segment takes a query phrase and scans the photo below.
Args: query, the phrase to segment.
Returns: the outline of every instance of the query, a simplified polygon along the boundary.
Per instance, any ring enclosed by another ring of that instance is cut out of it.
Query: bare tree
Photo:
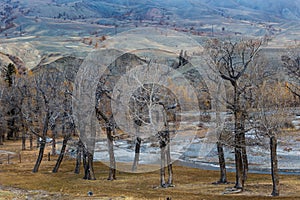
[[[288,84],[287,85],[288,89],[296,96],[299,98],[300,96],[300,91],[299,87],[300,81],[300,47],[299,45],[294,47],[289,48],[289,49],[285,56],[284,54],[281,58],[284,68],[285,68],[290,79]]]
[[[131,115],[132,119],[137,126],[153,126],[153,131],[157,131],[156,136],[158,140],[159,146],[161,150],[161,165],[160,167],[161,171],[160,175],[161,179],[160,183],[161,187],[173,187],[173,174],[171,158],[170,146],[170,142],[173,134],[175,133],[176,129],[175,125],[178,119],[178,115],[176,118],[176,111],[178,112],[180,110],[180,106],[176,97],[171,91],[164,87],[156,84],[142,84],[133,94],[130,100],[130,105]],[[138,156],[136,155],[140,152],[135,151],[136,154],[133,166],[133,170],[137,168],[138,159],[137,161]],[[166,184],[165,177],[165,170],[166,166],[168,170],[168,180]],[[140,135],[137,135],[137,139],[141,137]],[[169,124],[173,124],[173,126]]]
[[[62,119],[61,121],[62,125],[62,131],[63,141],[59,156],[57,160],[56,164],[52,171],[53,173],[57,172],[61,164],[65,154],[67,144],[70,139],[75,133],[75,124],[72,113],[72,107],[71,103],[72,103],[71,97],[72,85],[70,81],[65,80],[64,87],[64,91],[62,109],[62,114],[60,115]]]
[[[274,87],[274,82],[270,81],[267,81],[256,89],[257,95],[256,104],[252,118],[252,122],[255,132],[261,137],[265,137],[269,138],[270,157],[271,165],[271,172],[273,188],[271,195],[274,196],[279,196],[280,189],[279,188],[278,158],[277,157],[277,148],[278,138],[282,131],[285,125],[288,121],[288,117],[289,113],[287,106],[288,106],[284,92],[285,88],[283,84],[276,87]]]
[[[32,90],[31,99],[31,103],[24,113],[24,115],[30,124],[29,128],[34,135],[39,139],[39,154],[35,165],[32,172],[37,172],[39,168],[41,162],[43,158],[44,150],[45,150],[47,133],[48,133],[49,123],[52,118],[57,116],[61,109],[62,101],[61,103],[60,93],[62,81],[60,72],[55,69],[42,69],[34,72],[34,74],[31,78],[30,87],[31,92]],[[39,126],[43,129],[40,132]]]
[[[143,63],[144,61],[136,56],[131,54],[124,54],[118,58],[109,66],[105,72],[100,78],[96,92],[96,109],[97,117],[101,125],[106,132],[108,145],[109,156],[110,160],[109,175],[108,180],[116,180],[116,163],[114,153],[113,145],[113,141],[117,134],[116,130],[117,126],[115,121],[110,103],[115,100],[111,95],[114,89],[114,87],[117,82],[126,71],[127,69],[123,66],[137,65]]]
[[[247,99],[247,91],[251,86],[251,81],[247,81],[249,71],[252,66],[253,61],[257,58],[259,52],[262,44],[262,40],[240,40],[236,41],[228,40],[223,41],[216,39],[208,41],[206,48],[212,59],[216,71],[223,80],[227,81],[230,88],[227,92],[230,96],[227,100],[227,107],[233,112],[234,118],[234,141],[236,172],[236,181],[235,188],[243,190],[245,182],[247,178],[248,166],[248,161],[247,157],[245,135],[246,130],[245,124],[247,116],[247,110],[249,107],[249,103]]]

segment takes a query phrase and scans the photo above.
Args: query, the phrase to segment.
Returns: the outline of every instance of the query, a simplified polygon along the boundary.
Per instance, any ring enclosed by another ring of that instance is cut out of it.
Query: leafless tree
[[[124,73],[125,74],[127,69],[123,66],[128,66],[132,65],[134,66],[145,62],[133,54],[124,54],[118,58],[109,66],[105,72],[100,78],[96,92],[96,111],[97,117],[101,125],[104,129],[106,133],[107,137],[109,155],[110,163],[110,167],[108,180],[116,180],[116,163],[114,154],[113,143],[114,138],[117,134],[116,130],[117,126],[115,121],[110,103],[114,100],[111,95],[114,89],[115,85]]]
[[[46,144],[46,139],[48,131],[50,121],[57,116],[61,109],[62,102],[60,93],[61,91],[63,81],[61,79],[61,75],[59,71],[55,69],[42,69],[33,72],[34,74],[30,79],[30,90],[33,94],[30,94],[31,98],[31,102],[28,106],[24,112],[24,116],[30,124],[29,128],[32,133],[39,139],[39,154],[35,165],[32,172],[37,172],[39,168],[40,164],[42,160]],[[39,125],[43,129],[40,131]]]
[[[178,119],[178,115],[176,118],[176,111],[178,112],[180,110],[180,106],[176,97],[171,91],[164,87],[156,84],[142,84],[133,94],[130,100],[131,117],[134,122],[136,126],[146,126],[144,125],[154,126],[152,131],[157,131],[156,135],[161,151],[161,175],[160,173],[161,181],[161,187],[173,187],[173,174],[171,158],[170,145],[170,141],[176,130],[175,126]],[[133,170],[137,168],[138,160],[137,161],[139,152],[135,151],[136,154],[133,166]],[[168,170],[168,181],[166,184],[165,177],[165,169],[166,165]],[[136,138],[140,138],[139,134]]]
[[[289,48],[287,53],[284,55],[282,55],[281,59],[283,63],[284,68],[285,68],[290,79],[288,82],[287,86],[292,93],[299,98],[300,96],[300,91],[299,87],[300,81],[300,45],[296,46]]]
[[[234,118],[234,141],[236,172],[236,181],[235,188],[243,190],[245,182],[247,178],[248,166],[248,161],[247,157],[245,135],[246,129],[245,124],[247,116],[247,109],[249,108],[249,104],[247,92],[251,87],[251,82],[249,79],[249,71],[253,66],[253,62],[257,57],[262,45],[262,41],[253,39],[245,40],[243,39],[235,41],[231,40],[224,40],[215,39],[208,41],[206,48],[211,57],[212,61],[217,72],[221,78],[227,82],[230,88],[227,92],[229,97],[226,101],[227,103],[227,107],[233,112]]]
[[[272,178],[273,188],[271,195],[274,196],[279,196],[280,189],[279,188],[279,180],[278,165],[277,150],[278,138],[282,131],[289,118],[288,104],[284,95],[284,91],[285,89],[284,85],[279,85],[275,88],[273,83],[270,81],[266,81],[256,89],[257,95],[256,104],[254,108],[254,112],[252,118],[252,125],[256,133],[261,137],[265,137],[269,138],[270,157],[271,165],[271,174]]]
[[[62,118],[61,120],[62,132],[63,140],[61,150],[55,166],[52,171],[53,173],[57,172],[61,164],[65,154],[66,150],[67,144],[70,139],[75,133],[75,124],[74,119],[72,113],[72,105],[71,92],[73,87],[72,86],[71,82],[67,80],[65,80],[63,87],[64,93],[62,99],[63,97],[62,104],[62,108],[60,117]]]

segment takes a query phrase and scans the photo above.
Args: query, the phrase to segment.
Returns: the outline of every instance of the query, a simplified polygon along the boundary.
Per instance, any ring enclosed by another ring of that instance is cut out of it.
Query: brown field
[[[277,198],[270,197],[272,188],[270,175],[254,174],[249,174],[244,193],[234,194],[224,194],[227,188],[233,187],[233,184],[223,185],[215,185],[211,184],[218,179],[219,172],[176,166],[174,166],[174,181],[175,187],[164,189],[158,187],[159,181],[159,171],[142,174],[132,174],[121,172],[117,172],[117,181],[107,181],[108,170],[107,166],[97,161],[94,166],[97,179],[93,181],[83,180],[82,168],[79,175],[73,173],[75,163],[74,159],[66,157],[58,173],[54,174],[51,172],[56,160],[57,156],[52,156],[48,162],[46,154],[40,168],[39,173],[31,173],[38,151],[20,151],[21,146],[20,142],[5,142],[5,145],[0,146],[0,149],[17,153],[10,158],[10,164],[7,163],[7,155],[0,154],[0,185],[0,199],[102,199],[165,199],[170,196],[173,199],[237,199],[300,199],[300,176],[281,175],[281,197]],[[234,182],[234,174],[229,172],[229,181]],[[88,191],[92,191],[94,196],[90,197],[87,196]],[[48,147],[44,153],[48,153],[51,148]]]

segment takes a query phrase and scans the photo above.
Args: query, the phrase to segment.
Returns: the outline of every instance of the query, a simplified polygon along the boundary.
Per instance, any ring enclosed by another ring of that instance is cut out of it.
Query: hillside
[[[293,28],[291,21],[295,24],[299,24],[300,16],[300,0],[292,1],[281,0],[277,1],[268,0],[264,1],[258,1],[232,0],[227,1],[211,0],[168,0],[164,1],[152,0],[142,0],[137,2],[132,0],[104,0],[100,1],[96,0],[49,0],[45,1],[39,0],[26,0],[22,1],[12,0],[5,0],[1,5],[0,11],[1,19],[1,30],[4,35],[12,37],[23,35],[55,36],[64,35],[87,35],[99,32],[103,33],[112,26],[132,25],[141,26],[143,20],[149,20],[148,24],[152,24],[156,22],[161,25],[179,27],[191,28],[192,25],[197,26],[208,24],[223,24],[221,23],[244,24],[246,20],[249,24],[256,25],[264,24],[276,26],[279,28]],[[236,32],[243,32],[243,30],[236,29]],[[260,35],[265,34],[261,30]],[[56,31],[51,31],[51,29],[56,29]]]
[[[2,44],[0,51],[3,55],[0,58],[2,65],[11,62],[5,55],[12,52],[30,68],[40,61],[40,57],[46,54],[57,53],[83,57],[94,48],[101,46],[102,36],[109,37],[130,29],[151,26],[176,30],[193,36],[201,42],[202,38],[209,37],[251,36],[272,38],[269,45],[276,48],[292,43],[300,38],[300,0],[268,0],[262,1],[230,0],[226,1],[214,0],[142,0],[138,1],[130,0],[24,0],[5,0],[0,2],[0,40]],[[26,51],[36,51],[34,56]],[[28,58],[23,57],[28,54]]]

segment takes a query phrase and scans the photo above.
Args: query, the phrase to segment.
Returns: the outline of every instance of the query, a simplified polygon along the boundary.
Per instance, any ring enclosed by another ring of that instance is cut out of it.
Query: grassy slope
[[[35,174],[31,172],[37,151],[25,151],[21,152],[22,161],[20,164],[18,156],[12,159],[9,165],[4,161],[0,169],[0,199],[10,199],[14,197],[21,199],[30,194],[35,200],[42,197],[33,195],[47,194],[49,199],[55,198],[64,199],[82,199],[87,197],[87,191],[93,191],[95,199],[105,199],[109,198],[118,199],[165,199],[170,196],[174,199],[242,199],[254,197],[250,199],[270,199],[269,195],[272,188],[270,177],[269,175],[250,174],[247,183],[245,192],[241,194],[231,195],[223,195],[225,188],[232,187],[233,184],[217,186],[210,184],[218,179],[218,172],[175,166],[174,169],[176,187],[166,189],[158,188],[159,178],[159,171],[143,174],[131,174],[119,172],[117,173],[118,180],[112,182],[106,180],[108,168],[100,162],[95,163],[95,169],[97,180],[93,181],[82,180],[83,174],[77,175],[73,173],[75,163],[73,159],[65,159],[58,173],[54,174],[51,171],[55,163],[54,157],[49,161],[45,158],[41,165],[39,172]],[[300,176],[281,176],[281,191],[282,197],[279,199],[300,199]],[[0,147],[3,150],[13,151],[19,153],[20,146],[20,142],[6,142],[6,145]],[[234,174],[230,173],[229,180],[234,182]],[[13,188],[20,188],[21,190],[14,191]]]

